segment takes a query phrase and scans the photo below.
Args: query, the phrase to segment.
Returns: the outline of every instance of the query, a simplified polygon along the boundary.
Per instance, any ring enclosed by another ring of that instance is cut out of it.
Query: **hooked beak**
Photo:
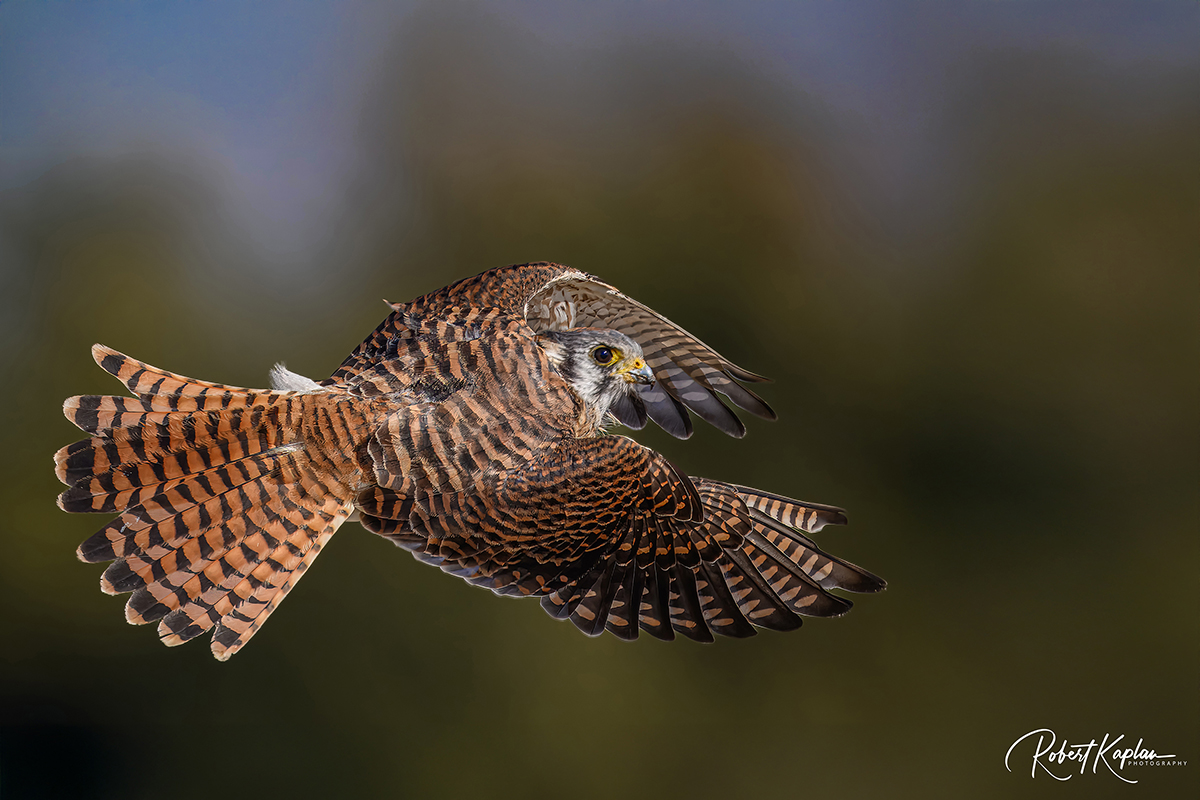
[[[618,370],[618,374],[625,379],[626,382],[647,385],[654,384],[654,377],[653,373],[643,359],[639,358],[631,361],[624,365]]]

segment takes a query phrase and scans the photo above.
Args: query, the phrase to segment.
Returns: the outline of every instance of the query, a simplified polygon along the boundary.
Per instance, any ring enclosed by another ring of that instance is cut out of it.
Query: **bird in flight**
[[[680,439],[692,435],[691,413],[738,438],[746,428],[720,397],[759,417],[775,418],[767,404],[742,384],[764,379],[731,363],[689,333],[594,276],[544,261],[495,269],[402,304],[324,381],[317,382],[276,366],[269,391],[198,381],[161,370],[98,344],[91,350],[97,364],[124,383],[133,396],[76,396],[64,401],[64,415],[90,437],[57,451],[56,474],[69,488],[58,497],[62,510],[120,515],[77,548],[83,562],[109,562],[100,587],[110,595],[131,592],[125,616],[132,625],[157,621],[161,641],[174,646],[212,630],[211,649],[219,660],[229,659],[257,632],[342,524],[350,518],[442,570],[503,595],[537,597],[550,616],[570,620],[586,634],[700,640],[800,627],[802,616],[840,616],[852,604],[829,591],[879,592],[885,581],[820,549],[807,534],[846,520],[840,509],[683,474],[660,454],[605,429],[615,421],[638,430],[650,420]]]

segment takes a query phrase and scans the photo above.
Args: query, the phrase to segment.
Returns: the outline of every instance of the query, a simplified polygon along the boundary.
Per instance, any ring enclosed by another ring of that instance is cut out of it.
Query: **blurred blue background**
[[[1200,308],[1200,7],[1193,2],[891,2],[295,3],[5,3],[0,6],[0,328],[5,458],[1,461],[0,797],[413,796],[843,796],[1102,797],[1135,790],[1102,773],[1059,782],[1003,767],[1004,750],[1022,733],[1047,726],[1076,742],[1117,732],[1193,761],[1187,767],[1127,769],[1153,797],[1182,796],[1200,786],[1196,571],[1200,525]],[[122,620],[121,603],[96,591],[99,568],[76,563],[73,548],[105,521],[59,513],[50,454],[79,435],[59,414],[64,396],[118,390],[87,356],[96,340],[173,371],[226,383],[262,386],[275,360],[316,378],[328,375],[385,314],[380,299],[405,300],[490,267],[546,258],[598,274],[775,382],[762,391],[781,420],[751,420],[744,442],[701,427],[690,442],[637,433],[687,471],[847,507],[852,525],[820,534],[827,548],[889,579],[888,592],[862,598],[848,617],[716,646],[586,638],[529,603],[503,601],[422,565],[353,524],[347,525],[251,646],[219,665],[201,643],[170,651]]]

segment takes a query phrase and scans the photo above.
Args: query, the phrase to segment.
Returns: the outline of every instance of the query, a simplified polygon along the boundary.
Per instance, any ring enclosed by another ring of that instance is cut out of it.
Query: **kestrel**
[[[640,629],[659,639],[753,636],[757,627],[794,630],[805,616],[840,616],[852,604],[829,591],[879,592],[885,581],[818,548],[806,534],[846,521],[840,509],[683,474],[657,452],[605,430],[615,421],[638,430],[650,419],[680,439],[692,434],[689,411],[738,438],[746,429],[717,394],[756,416],[775,418],[768,405],[742,384],[764,379],[731,363],[678,326],[589,274],[548,262],[498,268],[399,305],[327,380],[317,382],[276,366],[269,391],[195,381],[154,367],[97,344],[91,351],[98,364],[125,384],[134,396],[76,396],[64,402],[65,417],[91,436],[56,453],[56,474],[69,487],[57,500],[64,511],[120,514],[76,551],[84,562],[113,561],[100,581],[107,594],[132,592],[125,615],[133,625],[157,621],[161,641],[173,646],[213,629],[212,652],[223,661],[239,650],[259,629],[342,524],[350,518],[449,573],[502,595],[535,596],[553,617],[569,619],[586,634],[635,639]]]

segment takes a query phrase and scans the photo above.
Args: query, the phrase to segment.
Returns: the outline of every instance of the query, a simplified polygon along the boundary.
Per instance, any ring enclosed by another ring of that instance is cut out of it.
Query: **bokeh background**
[[[0,797],[802,797],[1184,797],[1200,786],[1197,591],[1200,521],[1200,235],[1200,7],[1194,3],[676,2],[587,3],[5,3],[0,6],[0,347],[3,458],[0,462]],[[185,375],[262,386],[273,362],[325,377],[385,314],[380,299],[405,300],[489,267],[547,258],[598,274],[776,382],[763,390],[780,421],[753,420],[740,443],[700,425],[691,442],[638,433],[687,471],[847,507],[852,525],[820,534],[827,547],[889,579],[888,592],[862,598],[848,617],[714,645],[587,639],[530,603],[501,600],[423,565],[354,524],[346,526],[252,645],[227,664],[214,662],[204,641],[170,651],[122,620],[121,602],[96,591],[100,568],[77,563],[73,548],[104,521],[59,513],[50,454],[78,436],[58,411],[65,395],[117,391],[87,355],[96,340]],[[1004,769],[1003,754],[1017,736],[1042,726],[1074,742],[1119,733],[1190,761],[1187,767],[1128,770],[1137,787],[1091,772],[1064,783]]]

